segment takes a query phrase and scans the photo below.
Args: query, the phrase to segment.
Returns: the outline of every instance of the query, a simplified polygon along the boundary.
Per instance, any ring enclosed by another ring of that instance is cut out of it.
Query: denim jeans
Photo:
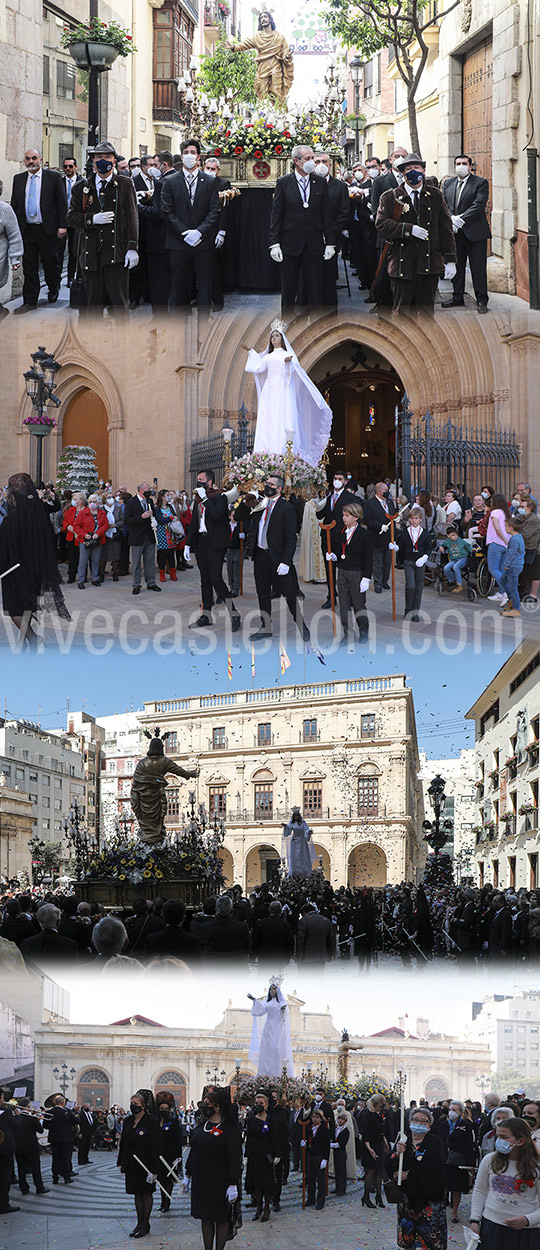
[[[515,569],[509,569],[501,575],[500,585],[502,590],[507,594],[509,602],[510,600],[514,609],[520,610],[520,600],[518,588],[518,583],[519,571]]]
[[[448,582],[452,583],[455,581],[458,586],[462,586],[461,570],[466,566],[468,557],[462,557],[456,560],[447,562],[444,568],[444,574]]]
[[[501,588],[502,565],[507,549],[498,543],[492,542],[487,546],[487,559],[489,571],[495,579],[500,590]]]

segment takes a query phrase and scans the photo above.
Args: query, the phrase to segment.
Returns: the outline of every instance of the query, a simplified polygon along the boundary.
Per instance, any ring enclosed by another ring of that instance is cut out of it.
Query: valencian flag
[[[231,653],[229,649],[228,654],[228,678],[230,682],[232,679],[232,664]]]
[[[284,646],[283,642],[280,642],[280,665],[282,676],[291,665],[291,662],[288,656]]]

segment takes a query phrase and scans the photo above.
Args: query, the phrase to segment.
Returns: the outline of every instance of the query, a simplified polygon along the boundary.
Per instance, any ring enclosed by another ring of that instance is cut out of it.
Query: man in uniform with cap
[[[138,263],[139,226],[136,194],[131,178],[119,176],[115,167],[115,150],[112,144],[104,141],[95,148],[93,158],[94,173],[74,186],[67,218],[67,225],[80,230],[80,264],[87,293],[88,307],[103,307],[108,304],[114,308],[128,309],[128,274]]]
[[[408,153],[400,163],[400,173],[405,177],[402,185],[384,192],[380,199],[376,219],[376,227],[383,239],[390,244],[388,255],[388,273],[392,287],[394,312],[407,309],[412,305],[433,309],[439,278],[453,279],[456,272],[456,248],[451,217],[442,193],[438,188],[425,185],[425,163],[417,153]]]

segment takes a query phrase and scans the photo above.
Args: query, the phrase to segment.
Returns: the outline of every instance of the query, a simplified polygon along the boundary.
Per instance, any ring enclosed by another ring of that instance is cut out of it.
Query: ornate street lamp
[[[234,433],[234,429],[226,423],[222,428],[221,435],[223,442],[223,464],[225,476],[227,475],[231,462],[231,445]]]
[[[31,368],[23,373],[26,389],[26,393],[32,404],[32,415],[24,419],[24,424],[37,440],[36,484],[39,488],[42,483],[43,439],[50,434],[56,423],[48,411],[50,407],[59,408],[62,402],[54,394],[57,385],[56,376],[61,367],[59,362],[41,345],[31,356],[32,362]]]
[[[359,143],[360,121],[359,116],[360,112],[359,101],[359,88],[365,63],[357,53],[348,64],[354,88],[354,104],[355,150],[355,160],[359,159]]]
[[[65,1099],[68,1087],[71,1085],[76,1074],[76,1069],[72,1067],[68,1072],[67,1064],[63,1062],[60,1069],[57,1067],[53,1068],[53,1074],[58,1085],[61,1090]]]
[[[428,788],[428,794],[434,813],[434,821],[425,820],[422,825],[425,840],[438,856],[442,848],[446,844],[453,829],[453,822],[449,819],[441,820],[441,815],[443,811],[446,799],[445,791],[445,781],[440,775],[436,775]]]

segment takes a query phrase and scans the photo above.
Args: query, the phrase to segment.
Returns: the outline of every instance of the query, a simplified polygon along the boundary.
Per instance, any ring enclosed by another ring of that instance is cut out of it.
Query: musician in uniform
[[[404,178],[402,185],[385,191],[380,198],[376,220],[377,230],[388,245],[388,273],[392,289],[394,313],[406,309],[413,305],[433,309],[438,283],[441,277],[452,279],[456,272],[456,248],[451,216],[442,193],[439,189],[425,184],[425,162],[415,153],[410,153],[401,161],[400,171]]]
[[[67,226],[80,230],[80,244],[79,261],[87,294],[88,307],[103,307],[110,304],[113,308],[128,309],[128,272],[138,264],[139,221],[136,194],[132,179],[120,176],[115,167],[116,153],[112,143],[102,142],[95,149],[93,159],[94,173],[73,187],[67,218]]]

